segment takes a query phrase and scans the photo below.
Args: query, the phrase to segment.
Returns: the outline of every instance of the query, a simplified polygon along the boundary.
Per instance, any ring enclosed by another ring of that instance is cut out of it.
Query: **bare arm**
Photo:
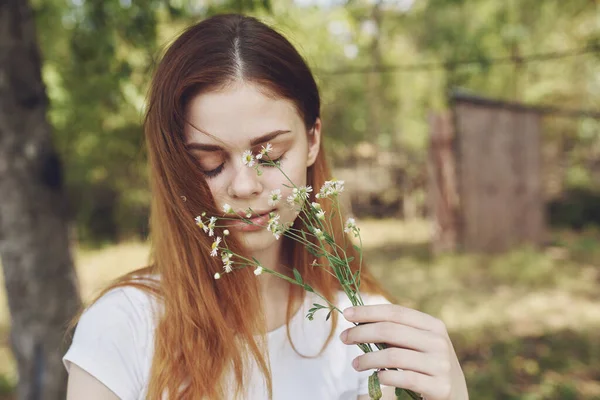
[[[112,391],[94,377],[79,367],[75,364],[71,364],[68,381],[67,400],[87,399],[88,400],[121,400]]]

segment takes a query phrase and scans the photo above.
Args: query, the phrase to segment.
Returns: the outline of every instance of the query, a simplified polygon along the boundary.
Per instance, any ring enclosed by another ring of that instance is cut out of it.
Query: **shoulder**
[[[106,335],[107,339],[118,340],[123,340],[125,336],[130,335],[137,348],[143,348],[149,345],[153,336],[159,310],[157,300],[149,293],[144,290],[130,286],[125,286],[112,289],[106,293],[84,311],[77,326],[74,338],[74,343],[86,335],[96,335],[96,332],[101,331]]]
[[[138,327],[141,322],[144,325],[151,323],[156,306],[156,301],[150,294],[143,290],[129,286],[125,286],[112,289],[103,295],[83,312],[77,327],[88,325],[100,325],[104,328],[108,329],[113,326],[119,326],[122,328],[124,324],[133,324]]]
[[[140,289],[127,286],[112,289],[102,296],[84,311],[77,325],[70,348],[63,358],[63,362],[68,371],[73,363],[95,378],[123,399],[137,399],[147,377],[152,353],[156,313],[156,302],[151,295]]]

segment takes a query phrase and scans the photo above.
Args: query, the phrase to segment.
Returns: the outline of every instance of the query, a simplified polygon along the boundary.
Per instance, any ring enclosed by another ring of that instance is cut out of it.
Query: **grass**
[[[466,255],[431,256],[428,243],[431,228],[424,221],[402,222],[391,220],[366,220],[360,222],[365,255],[374,273],[398,299],[400,303],[431,314],[445,321],[466,375],[472,399],[520,399],[525,400],[558,399],[600,399],[600,288],[600,232],[592,230],[578,233],[567,231],[553,232],[552,245],[542,250],[522,248],[500,256]],[[76,262],[83,295],[87,300],[100,288],[115,276],[145,264],[148,250],[144,244],[130,243],[93,251],[76,250]],[[15,384],[14,364],[7,348],[8,317],[3,290],[0,294],[0,360],[10,360],[0,364],[0,399]]]

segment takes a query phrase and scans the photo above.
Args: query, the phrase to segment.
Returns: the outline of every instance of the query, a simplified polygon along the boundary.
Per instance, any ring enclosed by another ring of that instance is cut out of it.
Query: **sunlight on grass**
[[[76,258],[77,272],[80,283],[80,287],[82,296],[85,301],[89,300],[92,296],[104,287],[112,280],[128,272],[142,267],[148,265],[149,248],[147,244],[143,243],[125,243],[116,246],[112,246],[101,250],[81,250],[76,253]]]

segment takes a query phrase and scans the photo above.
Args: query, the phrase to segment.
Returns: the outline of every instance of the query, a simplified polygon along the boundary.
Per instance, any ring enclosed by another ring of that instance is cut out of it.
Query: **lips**
[[[268,224],[269,217],[269,213],[275,210],[267,210],[269,211],[254,212],[248,219],[245,213],[235,213],[239,216],[239,220],[229,221],[230,227],[241,231],[257,231],[263,229],[265,229]],[[251,222],[251,224],[245,221],[249,219]]]
[[[269,211],[264,211],[251,213],[250,217],[247,217],[248,213],[245,211],[241,211],[234,213],[241,219],[253,219],[262,216],[266,215],[275,210],[267,210]]]

